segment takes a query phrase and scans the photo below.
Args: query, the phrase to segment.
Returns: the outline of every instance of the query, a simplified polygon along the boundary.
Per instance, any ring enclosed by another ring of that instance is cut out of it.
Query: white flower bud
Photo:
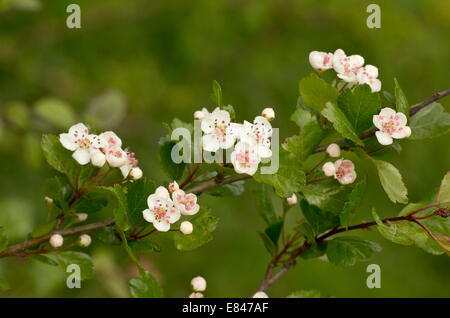
[[[90,236],[87,234],[82,234],[79,238],[79,245],[83,247],[87,247],[91,244],[92,240]]]
[[[339,157],[341,153],[339,144],[333,143],[327,147],[326,151],[330,157],[335,157],[333,158]]]
[[[253,298],[269,298],[269,297],[266,293],[262,291],[260,291],[256,292],[253,296]]]
[[[45,196],[44,199],[48,206],[49,204],[49,206],[52,205],[54,203],[53,199],[49,197]]]
[[[173,182],[169,184],[168,188],[169,192],[173,193],[174,192],[180,189],[178,183],[175,181],[173,181]]]
[[[207,284],[206,280],[202,277],[200,276],[196,276],[198,277],[194,277],[191,281],[191,284],[193,288],[194,291],[198,292],[202,292],[206,290]]]
[[[266,118],[266,119],[270,121],[274,119],[275,117],[275,113],[273,109],[274,108],[265,108],[262,112],[262,114],[261,115]]]
[[[140,180],[138,179],[142,178],[143,174],[142,170],[138,167],[133,167],[135,168],[132,168],[129,174],[130,177],[134,180]]]
[[[95,152],[91,157],[91,162],[93,166],[98,167],[103,167],[106,161],[106,155],[99,151]]]
[[[190,294],[189,297],[190,298],[204,298],[204,295],[202,293],[198,292],[194,292]]]
[[[335,174],[336,170],[335,165],[331,162],[327,162],[323,165],[322,169],[325,175],[328,176],[333,176]]]
[[[197,120],[202,120],[205,116],[204,112],[202,110],[198,110],[194,112],[194,119]]]
[[[180,230],[184,235],[188,235],[192,233],[193,231],[193,224],[191,222],[187,221],[183,221],[180,225]]]
[[[288,204],[289,205],[291,206],[297,204],[298,201],[297,198],[296,194],[294,193],[292,196],[286,199]]]
[[[87,220],[88,216],[88,214],[86,213],[76,213],[75,218],[76,216],[76,222],[83,222]]]
[[[64,238],[59,234],[55,234],[51,236],[49,242],[52,247],[57,248],[62,246],[64,242]]]

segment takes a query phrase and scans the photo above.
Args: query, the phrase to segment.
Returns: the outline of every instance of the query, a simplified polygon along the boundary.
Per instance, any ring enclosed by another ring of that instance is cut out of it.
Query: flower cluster
[[[333,68],[337,73],[338,77],[348,83],[361,84],[361,85],[366,84],[370,86],[372,92],[377,92],[381,90],[381,82],[378,78],[378,68],[372,65],[368,65],[364,66],[364,58],[359,55],[355,55],[347,56],[342,49],[338,49],[333,53],[329,53],[316,51],[312,51],[309,56],[309,60],[312,67],[321,72]]]
[[[234,146],[234,150],[231,154],[231,162],[236,172],[251,175],[255,173],[262,158],[268,158],[272,156],[271,148],[272,127],[269,121],[276,117],[272,108],[263,109],[262,116],[257,116],[252,123],[245,121],[241,124],[231,122],[230,114],[226,111],[219,108],[210,113],[204,108],[200,111],[197,111],[193,114],[195,119],[201,120],[201,128],[204,134],[202,138],[203,149],[206,151],[214,152],[220,149],[227,149]]]
[[[142,178],[142,170],[138,167],[138,163],[133,152],[122,149],[122,141],[114,132],[110,131],[104,132],[99,135],[90,134],[88,129],[82,122],[70,127],[68,133],[63,133],[58,136],[63,147],[73,152],[73,157],[80,165],[85,165],[90,162],[97,167],[103,167],[106,161],[110,167],[116,168],[120,168],[122,174],[125,178],[129,177],[135,180]]]
[[[326,176],[332,176],[336,179],[342,184],[349,184],[354,182],[356,178],[357,174],[356,175],[355,167],[352,161],[340,159],[335,162],[327,162],[322,166],[323,171]]]
[[[186,193],[179,188],[178,184],[174,181],[169,187],[171,194],[169,192],[165,187],[161,186],[156,189],[154,193],[147,198],[148,209],[143,211],[143,216],[146,221],[153,224],[153,225],[158,231],[165,232],[170,230],[170,225],[178,221],[182,215],[186,215],[191,216],[195,214],[199,211],[200,207],[197,203],[197,195],[190,193]],[[180,229],[184,235],[191,234],[194,228],[190,222],[184,221]]]

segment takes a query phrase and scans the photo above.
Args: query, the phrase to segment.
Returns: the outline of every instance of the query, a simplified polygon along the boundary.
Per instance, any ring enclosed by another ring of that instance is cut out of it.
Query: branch
[[[449,89],[436,93],[432,96],[426,100],[411,107],[410,110],[410,116],[413,116],[422,109],[436,101],[448,95],[450,95],[450,87]],[[361,134],[359,137],[362,140],[369,138],[373,136],[377,130],[376,128],[373,128]],[[320,146],[316,148],[313,152],[314,153],[324,152],[328,146],[329,144],[321,146]],[[333,143],[335,143],[341,145],[345,144],[346,139],[342,139],[340,140]]]
[[[225,178],[216,178],[187,190],[186,192],[188,193],[192,193],[197,194],[216,187],[232,183],[234,182],[251,178],[251,176],[246,174],[241,174],[239,175],[233,176]]]

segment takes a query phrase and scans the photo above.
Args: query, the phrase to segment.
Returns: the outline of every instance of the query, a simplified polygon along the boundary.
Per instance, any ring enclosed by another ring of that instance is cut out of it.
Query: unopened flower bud
[[[91,161],[92,165],[96,167],[103,167],[106,161],[106,156],[102,152],[98,151],[93,155],[92,154]]]
[[[193,288],[194,291],[198,292],[202,292],[206,290],[207,284],[206,280],[202,277],[200,276],[196,276],[198,277],[194,277],[191,281],[191,284]]]
[[[61,247],[62,246],[64,242],[64,237],[59,234],[55,234],[51,236],[49,242],[52,247],[57,248]]]
[[[138,179],[142,178],[143,174],[142,170],[138,167],[133,167],[135,168],[132,168],[129,174],[129,178],[130,176],[132,180],[140,180]]]
[[[47,204],[48,205],[50,206],[54,203],[53,199],[47,196],[46,197],[45,195],[44,200]]]
[[[339,145],[335,143],[332,143],[327,147],[326,151],[330,157],[335,157],[333,158],[339,157],[341,153]]]
[[[253,298],[269,298],[269,297],[266,293],[262,291],[260,291],[256,292],[253,296]]]
[[[202,120],[205,116],[204,112],[202,110],[198,110],[194,112],[194,119],[197,120]]]
[[[180,230],[184,235],[188,235],[192,233],[193,231],[193,224],[191,222],[187,221],[183,221],[180,225]]]
[[[87,220],[88,216],[88,214],[86,213],[76,213],[75,218],[76,218],[76,222],[83,222]]]
[[[190,294],[189,297],[190,298],[204,298],[204,295],[202,293],[198,292],[194,292]]]
[[[297,198],[296,194],[294,193],[292,196],[287,198],[286,201],[287,199],[287,204],[291,206],[297,204],[298,201]]]
[[[323,165],[322,169],[325,175],[328,176],[333,176],[335,174],[336,170],[335,165],[331,162],[327,162]]]
[[[169,184],[168,189],[170,193],[172,193],[180,189],[178,183],[175,181],[173,181],[173,182]]]
[[[266,119],[270,121],[274,119],[275,117],[275,113],[273,109],[274,108],[265,108],[262,112],[262,114],[261,115],[266,118]]]
[[[79,242],[78,242],[80,246],[84,247],[88,247],[90,245],[92,241],[91,237],[87,234],[82,234],[79,238]]]

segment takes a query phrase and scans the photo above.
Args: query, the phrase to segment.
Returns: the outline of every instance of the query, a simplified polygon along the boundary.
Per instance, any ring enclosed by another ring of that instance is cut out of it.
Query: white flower
[[[190,298],[204,298],[204,295],[202,293],[198,292],[194,292],[190,294],[189,297]]]
[[[327,162],[323,165],[322,169],[325,175],[328,176],[334,176],[336,169],[334,163],[330,162]]]
[[[63,133],[58,136],[63,147],[74,152],[72,156],[78,163],[82,165],[86,165],[91,159],[91,154],[101,148],[105,146],[105,141],[99,136],[94,135],[89,133],[88,129],[83,123],[79,123],[69,128],[69,133]]]
[[[408,125],[406,127],[407,121],[405,114],[396,111],[390,108],[383,108],[378,115],[373,115],[373,124],[380,130],[375,133],[376,137],[380,144],[385,145],[389,145],[393,143],[393,138],[398,139],[409,137],[411,134],[411,129]]]
[[[55,234],[51,236],[49,242],[52,247],[57,248],[58,248],[62,246],[64,242],[64,238],[59,234]]]
[[[143,216],[145,220],[153,224],[153,225],[158,231],[165,232],[170,229],[170,224],[172,224],[179,220],[180,216],[180,212],[175,207],[173,203],[170,199],[169,192],[165,188],[161,186],[156,189],[155,193],[150,195],[147,200],[149,208],[143,211]]]
[[[92,240],[90,236],[87,234],[82,234],[79,238],[79,245],[83,247],[87,247],[91,244]]]
[[[170,193],[174,193],[173,192],[180,189],[178,183],[175,181],[173,181],[173,182],[169,184],[168,189]]]
[[[188,235],[191,234],[193,231],[193,224],[191,222],[187,221],[183,221],[180,225],[180,233],[181,231],[184,235]]]
[[[257,148],[247,143],[242,142],[238,142],[235,146],[234,150],[230,156],[231,163],[233,164],[234,170],[238,173],[244,173],[249,175],[253,175],[257,171],[260,160],[260,158],[257,152]]]
[[[261,114],[262,118],[263,117],[270,121],[274,119],[275,117],[275,113],[273,109],[274,108],[264,108]]]
[[[335,143],[331,143],[326,149],[326,151],[330,157],[339,157],[341,152],[340,151],[340,146],[337,144]]]
[[[76,212],[75,217],[76,222],[83,222],[87,220],[88,216],[88,214],[86,213],[77,213]]]
[[[337,49],[333,56],[333,68],[338,74],[337,76],[347,82],[354,82],[357,80],[356,75],[360,67],[364,66],[364,58],[359,55],[346,56],[345,52],[341,49]]]
[[[196,276],[198,277],[194,277],[191,281],[191,284],[194,291],[198,292],[202,292],[206,290],[207,284],[206,280],[202,277],[200,276]]]
[[[309,61],[312,67],[318,71],[322,71],[327,70],[333,68],[333,55],[334,54],[330,53],[315,51],[311,51],[309,55]]]
[[[366,84],[370,86],[372,92],[379,92],[381,89],[381,81],[377,78],[378,76],[378,68],[372,65],[367,65],[364,67],[362,67],[358,70],[357,75],[357,80],[359,84]]]
[[[256,292],[253,296],[253,298],[269,298],[269,297],[266,293],[262,291],[260,291]]]
[[[335,169],[334,177],[342,184],[349,184],[354,182],[356,178],[356,174],[355,167],[352,161],[348,160],[344,160],[340,159],[341,160],[338,160],[334,163]]]
[[[119,169],[120,169],[122,174],[124,178],[127,178],[131,172],[133,168],[137,168],[138,162],[138,161],[135,157],[135,153],[133,152],[127,152],[126,155],[126,159],[123,165],[121,165]],[[134,179],[133,176],[131,176],[134,180],[138,180],[136,179]],[[137,173],[139,173],[139,171],[134,171]],[[141,171],[140,171],[141,173],[143,172]]]
[[[132,168],[129,174],[129,175],[132,179],[133,180],[140,180],[138,179],[142,178],[143,174],[142,170],[138,167],[133,167],[135,168]]]
[[[261,116],[257,116],[254,120],[253,124],[249,123],[248,121],[244,121],[243,127],[239,132],[240,141],[251,145],[256,147],[257,154],[262,158],[268,158],[272,156],[272,153],[270,148],[272,132],[273,132],[272,127],[269,121],[265,118]]]
[[[199,120],[203,120],[206,115],[210,114],[208,110],[206,108],[202,108],[202,110],[198,110],[194,112],[194,119]]]
[[[203,119],[201,123],[201,129],[206,134],[202,137],[203,149],[210,152],[215,152],[220,148],[225,149],[230,148],[234,143],[239,129],[241,125],[236,124],[230,122],[230,115],[227,111],[216,108],[212,113],[208,113]]]
[[[287,198],[286,201],[287,199],[287,204],[291,206],[297,204],[298,201],[297,198],[296,194],[294,193],[292,196]]]
[[[181,214],[186,215],[193,215],[197,213],[199,211],[200,207],[197,203],[197,197],[195,194],[191,193],[186,194],[183,190],[180,189],[175,191],[172,194],[172,199],[176,208],[180,211]]]
[[[111,131],[107,131],[99,135],[106,141],[106,145],[104,148],[104,152],[106,156],[106,160],[111,167],[120,167],[125,164],[126,164],[127,160],[127,154],[122,148],[122,141],[115,133]]]

